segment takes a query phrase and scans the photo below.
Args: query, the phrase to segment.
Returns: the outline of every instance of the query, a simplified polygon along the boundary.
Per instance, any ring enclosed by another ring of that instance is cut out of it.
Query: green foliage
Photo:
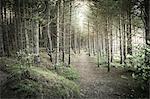
[[[29,54],[27,50],[25,49],[26,50],[21,50],[18,52],[17,53],[17,58],[18,62],[21,62],[19,63],[21,67],[23,64],[24,66],[29,67],[31,66],[33,62],[34,56],[33,54]]]
[[[18,64],[11,66],[7,66],[6,70],[11,74],[11,75],[6,83],[3,85],[2,90],[4,96],[7,96],[7,93],[9,93],[12,91],[13,96],[18,96],[18,95],[22,97],[35,97],[40,96],[57,97],[67,97],[65,98],[70,97],[78,97],[80,92],[79,91],[79,86],[74,82],[67,79],[62,76],[61,76],[56,73],[52,72],[49,70],[45,68],[37,67],[33,66],[26,68],[20,68],[20,64]]]
[[[21,97],[28,97],[35,96],[39,94],[40,94],[40,93],[42,89],[39,85],[40,84],[32,80],[26,79],[25,80],[21,80],[20,82],[13,86],[12,85],[12,89],[14,89],[16,94],[19,94],[23,96]]]
[[[64,66],[59,66],[56,71],[58,74],[70,80],[75,81],[79,79],[79,75],[76,69],[74,68],[73,67],[73,66],[68,67]]]
[[[145,59],[145,51],[149,51],[149,48],[144,49],[146,48],[139,48],[139,51],[133,55],[132,56],[130,55],[127,56],[126,65],[126,67],[130,68],[134,70],[134,73],[132,74],[133,78],[141,80],[146,81],[150,80],[150,66],[147,66]]]

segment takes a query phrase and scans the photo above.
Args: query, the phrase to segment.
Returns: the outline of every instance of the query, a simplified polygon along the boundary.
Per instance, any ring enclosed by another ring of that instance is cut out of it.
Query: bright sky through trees
[[[85,23],[87,18],[87,14],[89,11],[88,2],[86,1],[75,1],[75,2],[77,6],[76,10],[77,8],[76,12],[77,10],[76,17],[77,15],[77,20],[80,20],[78,21],[79,27],[81,30],[82,31],[83,31],[84,23],[84,21]]]

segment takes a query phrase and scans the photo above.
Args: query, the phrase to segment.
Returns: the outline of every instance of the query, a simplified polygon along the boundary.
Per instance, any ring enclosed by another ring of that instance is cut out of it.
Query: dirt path
[[[93,63],[93,58],[90,57],[83,52],[84,53],[79,56],[78,55],[72,63],[78,71],[80,75],[80,80],[81,94],[81,98],[104,99],[114,99],[126,97],[127,98],[131,97],[130,98],[134,97],[135,90],[133,90],[135,81],[132,79],[129,73],[127,73],[121,69],[111,68],[111,72],[109,73],[107,72],[107,68],[103,67],[98,68],[94,62]]]

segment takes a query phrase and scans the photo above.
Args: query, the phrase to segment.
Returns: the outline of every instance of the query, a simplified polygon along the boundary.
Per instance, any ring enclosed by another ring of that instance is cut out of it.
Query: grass
[[[66,78],[67,79],[74,81],[77,81],[79,79],[79,75],[76,69],[74,68],[73,67],[73,66],[68,67],[64,66],[59,66],[56,71],[58,74]]]

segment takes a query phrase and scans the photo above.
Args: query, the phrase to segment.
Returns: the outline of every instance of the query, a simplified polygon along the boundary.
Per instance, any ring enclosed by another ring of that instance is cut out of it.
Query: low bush
[[[150,64],[147,64],[145,58],[145,51],[147,51],[147,54],[148,52],[150,57],[150,48],[147,48],[139,46],[140,47],[136,48],[140,50],[132,55],[128,55],[126,60],[126,64],[125,66],[128,70],[132,70],[133,71],[132,76],[132,77],[141,83],[141,88],[144,89],[149,89],[146,87],[150,85],[148,84],[150,80]]]

